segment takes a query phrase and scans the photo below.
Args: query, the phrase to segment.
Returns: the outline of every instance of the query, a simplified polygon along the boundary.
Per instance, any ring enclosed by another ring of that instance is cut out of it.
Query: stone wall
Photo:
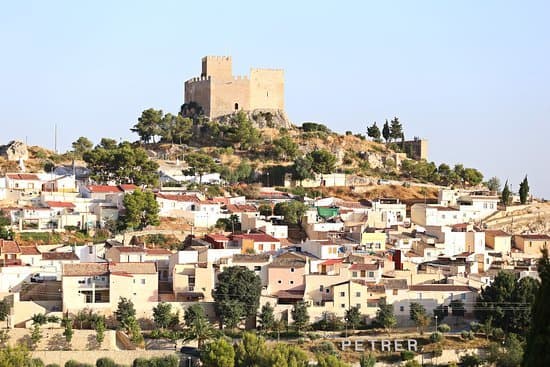
[[[177,354],[172,350],[136,350],[132,351],[59,351],[55,352],[49,351],[36,351],[32,352],[32,358],[39,358],[46,364],[58,364],[62,367],[68,360],[75,360],[79,362],[95,365],[97,359],[105,357],[110,358],[118,364],[126,366],[131,366],[134,360],[138,358],[147,358],[167,356]]]

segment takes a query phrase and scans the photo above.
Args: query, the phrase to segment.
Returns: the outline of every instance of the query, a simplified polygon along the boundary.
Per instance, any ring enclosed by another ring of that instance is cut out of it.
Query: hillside
[[[489,229],[499,229],[509,233],[533,233],[550,234],[550,203],[537,203],[526,205],[510,206],[504,211],[500,211],[485,220],[484,223]]]

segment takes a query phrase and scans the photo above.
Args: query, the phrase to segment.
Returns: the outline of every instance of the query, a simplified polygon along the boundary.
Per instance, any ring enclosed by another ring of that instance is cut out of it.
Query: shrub
[[[406,350],[402,351],[401,352],[401,359],[404,361],[408,361],[413,359],[415,355],[416,354],[412,351]]]
[[[436,343],[441,342],[444,338],[443,334],[439,332],[435,332],[430,335],[430,340],[431,342]]]
[[[451,331],[451,327],[447,324],[440,324],[438,327],[438,331],[442,333],[446,333]]]
[[[311,348],[314,353],[334,354],[335,356],[337,353],[337,351],[333,343],[328,341],[324,341],[316,345]]]
[[[321,337],[322,336],[316,333],[308,333],[307,335],[309,339],[313,341],[314,340],[320,339]]]
[[[105,357],[98,359],[96,362],[96,367],[117,367],[117,365],[114,360],[111,359],[106,357]]]
[[[70,360],[65,363],[64,367],[94,367],[92,364],[88,364],[79,362],[74,360]]]
[[[473,332],[471,331],[462,331],[461,334],[461,338],[465,340],[473,340],[474,338],[475,337]]]
[[[53,363],[55,364],[48,364],[44,367],[60,367],[60,365],[58,364]]]
[[[492,334],[494,338],[499,340],[504,339],[505,335],[504,331],[500,328],[495,328],[492,333]]]
[[[470,323],[470,327],[471,331],[475,333],[481,330],[481,324],[475,321]]]

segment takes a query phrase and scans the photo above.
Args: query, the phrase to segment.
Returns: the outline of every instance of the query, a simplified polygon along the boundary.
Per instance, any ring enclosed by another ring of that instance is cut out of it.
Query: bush
[[[321,337],[322,336],[316,333],[308,333],[307,335],[309,339],[313,341],[314,340],[320,339]]]
[[[333,343],[328,341],[324,341],[316,345],[311,348],[312,352],[316,353],[333,354],[335,355],[338,354],[336,349]]]
[[[474,321],[470,323],[470,327],[471,331],[475,333],[480,331],[482,325],[479,323]]]
[[[77,361],[73,360],[70,360],[65,363],[64,367],[94,367],[93,365],[84,363],[81,363]]]
[[[96,367],[117,367],[117,365],[114,360],[110,359],[111,358],[103,357],[105,358],[101,358],[96,361]]]
[[[60,367],[60,365],[58,364],[49,364],[44,367]]]
[[[439,332],[435,332],[430,335],[430,340],[432,343],[436,343],[441,342],[444,338],[443,334]]]
[[[408,361],[413,359],[415,355],[415,354],[413,351],[405,350],[400,352],[402,361]]]
[[[495,328],[492,333],[492,335],[494,338],[499,340],[504,339],[505,335],[504,331],[500,328]]]
[[[451,327],[447,324],[440,324],[438,327],[438,331],[442,333],[446,333],[451,331]]]
[[[179,358],[174,355],[164,357],[156,357],[149,359],[141,358],[135,359],[132,365],[134,367],[179,367]]]
[[[462,331],[461,334],[461,338],[465,340],[473,340],[474,338],[475,337],[473,332],[471,331]]]

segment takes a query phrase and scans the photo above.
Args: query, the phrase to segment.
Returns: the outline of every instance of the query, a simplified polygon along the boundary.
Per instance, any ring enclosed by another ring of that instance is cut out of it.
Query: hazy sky
[[[359,1],[355,2],[337,1],[324,5],[319,1],[221,1],[217,3],[202,1],[6,1],[0,6],[0,108],[1,144],[13,139],[27,139],[28,143],[53,148],[54,124],[58,124],[58,147],[64,151],[80,136],[87,136],[97,143],[101,137],[137,139],[129,130],[143,109],[151,107],[175,113],[183,102],[183,82],[200,74],[200,58],[205,55],[233,55],[234,75],[247,74],[250,67],[275,67],[285,69],[285,101],[289,117],[296,124],[306,121],[322,122],[337,131],[365,132],[367,124],[396,116],[402,120],[407,137],[418,136],[429,139],[429,160],[478,168],[488,177],[508,178],[515,192],[522,177],[527,173],[533,193],[550,198],[549,142],[550,134],[550,3],[543,1]]]

